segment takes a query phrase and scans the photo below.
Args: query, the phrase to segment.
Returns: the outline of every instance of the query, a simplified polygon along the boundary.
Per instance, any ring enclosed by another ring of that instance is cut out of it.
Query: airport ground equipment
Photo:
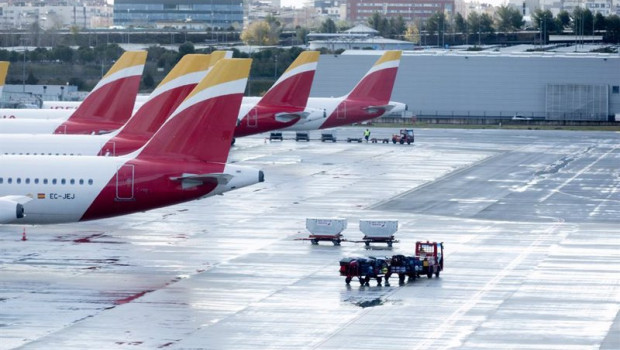
[[[399,242],[395,240],[394,235],[398,229],[398,220],[359,220],[359,229],[364,235],[362,241],[368,248],[371,243],[387,243],[387,247],[392,247],[393,242]]]
[[[355,142],[361,143],[363,139],[361,137],[359,138],[353,137],[346,138],[348,143]]]
[[[405,143],[410,144],[414,142],[414,133],[413,129],[401,129],[398,134],[394,134],[392,137],[392,141],[394,144],[398,143],[403,144]]]
[[[336,142],[337,140],[336,136],[332,133],[322,133],[321,136],[321,142],[331,141],[332,142]]]
[[[296,132],[295,141],[299,142],[300,141],[304,141],[308,142],[310,141],[309,134],[308,132]]]
[[[343,237],[342,232],[347,228],[347,220],[339,218],[324,219],[312,218],[306,218],[306,228],[311,234],[306,238],[300,238],[297,240],[309,240],[313,245],[317,245],[321,241],[331,241],[336,246],[340,245],[341,242],[346,241]]]
[[[283,137],[282,132],[271,132],[269,137],[269,141],[276,140],[283,141]]]
[[[432,278],[433,272],[438,278],[444,266],[443,242],[428,242],[430,241],[423,242],[420,241],[416,242],[415,255],[422,263],[422,274],[426,274],[428,278]]]
[[[404,283],[406,277],[409,277],[410,280],[414,280],[419,276],[422,271],[422,263],[417,257],[411,256],[398,255],[394,255],[389,261],[389,265],[388,272],[384,276],[386,285],[389,285],[389,279],[393,274],[398,275],[400,284]]]
[[[381,143],[389,143],[389,139],[387,138],[379,139],[375,138],[371,138],[371,143],[379,143],[377,142],[381,141]]]
[[[389,272],[388,258],[382,258],[370,257],[368,258],[344,258],[340,260],[340,275],[345,277],[345,283],[349,284],[353,278],[357,278],[360,284],[368,286],[370,279],[376,279],[379,286],[381,283],[385,274]]]

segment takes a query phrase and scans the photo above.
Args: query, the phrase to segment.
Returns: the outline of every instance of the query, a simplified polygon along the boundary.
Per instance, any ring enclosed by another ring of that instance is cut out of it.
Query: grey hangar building
[[[597,122],[620,121],[620,58],[619,54],[530,52],[516,53],[431,50],[427,51],[404,51],[392,94],[392,100],[408,104],[410,114],[418,117],[506,119],[511,118],[536,119],[563,121],[586,121]],[[340,96],[348,93],[377,60],[382,51],[346,51],[340,55],[321,55],[311,94],[314,97]]]

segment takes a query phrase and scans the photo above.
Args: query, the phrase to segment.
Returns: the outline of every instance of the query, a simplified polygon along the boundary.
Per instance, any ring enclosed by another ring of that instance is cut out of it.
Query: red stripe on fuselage
[[[224,164],[216,163],[181,161],[169,159],[149,160],[134,159],[127,162],[124,167],[133,166],[134,179],[132,188],[126,186],[132,185],[127,181],[121,181],[119,190],[123,195],[123,199],[117,198],[117,179],[115,174],[83,215],[80,221],[100,219],[149,210],[197,199],[208,194],[217,186],[214,182],[184,189],[181,181],[170,180],[171,177],[177,177],[183,174],[197,174],[220,173],[224,170]],[[128,198],[130,193],[134,192],[132,198]]]
[[[299,121],[299,117],[287,122],[280,122],[275,119],[275,115],[278,113],[292,113],[301,112],[305,109],[302,107],[270,107],[258,105],[254,108],[256,111],[251,111],[247,113],[235,128],[234,137],[241,137],[266,132],[283,128],[293,125]]]
[[[88,134],[102,132],[110,132],[116,130],[126,123],[132,114],[136,96],[138,91],[141,76],[129,76],[131,77],[122,78],[103,86],[88,96],[80,105],[67,121],[62,124],[56,129],[55,133],[64,134]]]

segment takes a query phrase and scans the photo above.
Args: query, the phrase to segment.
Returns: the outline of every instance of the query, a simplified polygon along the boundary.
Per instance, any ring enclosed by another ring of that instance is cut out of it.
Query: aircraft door
[[[130,200],[134,200],[134,178],[135,170],[133,164],[124,164],[117,168],[116,179],[116,195],[115,200],[125,201]]]
[[[108,141],[104,146],[101,153],[105,156],[115,156],[115,142],[113,141]]]
[[[336,112],[336,118],[341,120],[346,119],[347,106],[345,100],[338,105]]]
[[[249,112],[247,118],[247,126],[250,127],[257,127],[258,121],[257,122],[258,116],[258,112],[257,108],[252,108]]]

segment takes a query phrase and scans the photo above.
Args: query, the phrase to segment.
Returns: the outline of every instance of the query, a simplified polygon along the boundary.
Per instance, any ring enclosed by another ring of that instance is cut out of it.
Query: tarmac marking
[[[584,172],[588,171],[591,167],[602,159],[602,158],[607,156],[618,148],[618,146],[615,146],[607,152],[603,154],[597,158],[587,166],[579,171],[573,176],[565,181],[557,187],[549,192],[550,193],[538,200],[539,204],[545,201],[558,192],[569,183],[579,176],[581,176]]]

